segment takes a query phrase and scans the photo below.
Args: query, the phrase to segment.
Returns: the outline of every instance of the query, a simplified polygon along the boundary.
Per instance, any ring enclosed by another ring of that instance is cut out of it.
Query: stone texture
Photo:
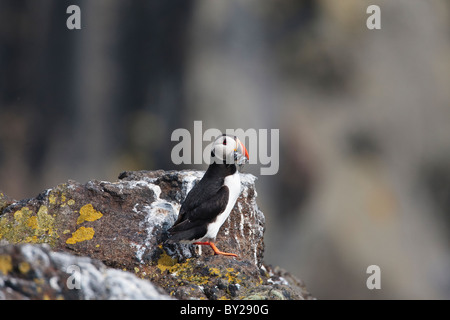
[[[166,244],[167,230],[176,220],[181,203],[193,186],[204,175],[202,171],[160,171],[123,172],[115,182],[90,181],[85,184],[70,181],[43,192],[35,198],[15,202],[2,195],[6,201],[0,214],[0,240],[10,243],[46,244],[54,251],[62,251],[100,261],[109,267],[128,271],[161,287],[173,297],[184,299],[242,299],[252,297],[268,299],[300,299],[310,297],[299,280],[289,280],[263,264],[264,243],[264,216],[256,204],[255,177],[248,174],[241,174],[242,192],[230,216],[219,231],[216,244],[221,250],[237,253],[239,258],[215,256],[209,247],[199,247],[194,245]],[[95,298],[105,298],[104,294]]]
[[[148,281],[143,280],[130,273],[106,267],[103,263],[86,257],[80,257],[64,253],[51,251],[48,245],[40,245],[21,244],[23,245],[6,245],[0,246],[0,299],[159,299],[171,299],[162,289],[158,288]]]

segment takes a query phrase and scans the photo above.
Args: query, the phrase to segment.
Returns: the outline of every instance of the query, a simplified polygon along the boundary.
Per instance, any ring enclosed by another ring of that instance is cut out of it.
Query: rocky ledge
[[[39,194],[36,198],[14,201],[0,192],[0,298],[40,299],[45,298],[80,299],[161,299],[166,298],[189,299],[307,299],[311,298],[301,281],[279,267],[272,268],[263,263],[264,244],[263,239],[265,222],[263,214],[256,204],[255,177],[249,174],[241,174],[242,192],[230,216],[219,232],[216,243],[221,250],[238,253],[238,258],[215,256],[210,248],[191,245],[166,244],[167,230],[175,222],[182,201],[193,186],[203,175],[203,171],[159,171],[123,172],[116,182],[90,181],[83,185],[72,180]],[[79,280],[80,288],[68,284]]]

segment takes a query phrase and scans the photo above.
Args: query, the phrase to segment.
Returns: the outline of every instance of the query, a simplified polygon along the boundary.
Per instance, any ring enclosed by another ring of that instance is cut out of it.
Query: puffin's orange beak
[[[243,144],[238,138],[237,141],[237,146],[238,144],[237,150],[234,150],[240,152],[241,154],[245,156],[248,161],[249,159],[249,155],[247,150]]]
[[[249,159],[249,155],[247,150],[243,144],[241,143],[242,148],[245,156],[247,159],[248,161]]]

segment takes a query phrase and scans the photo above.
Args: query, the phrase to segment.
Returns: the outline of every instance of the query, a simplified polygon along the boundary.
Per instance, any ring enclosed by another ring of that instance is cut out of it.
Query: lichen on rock
[[[95,221],[101,218],[103,215],[102,213],[98,211],[93,208],[92,204],[87,204],[80,208],[79,216],[77,220],[77,224],[81,224],[85,221]]]
[[[82,226],[72,233],[72,237],[66,240],[67,245],[68,244],[75,244],[79,242],[90,240],[92,239],[95,233],[94,229],[90,227],[86,228]]]
[[[93,180],[83,184],[71,180],[41,193],[35,198],[18,201],[3,201],[0,217],[0,240],[13,244],[28,243],[46,243],[54,251],[66,252],[101,261],[108,267],[128,271],[134,275],[164,289],[167,294],[177,299],[248,299],[258,297],[266,299],[300,299],[310,297],[303,285],[293,277],[281,277],[263,262],[265,219],[256,202],[255,177],[249,174],[241,174],[242,190],[234,209],[220,230],[216,242],[220,250],[236,252],[239,258],[215,256],[209,248],[186,244],[170,244],[165,242],[168,236],[167,229],[171,227],[176,219],[182,202],[190,190],[201,178],[204,172],[191,170],[177,171],[159,171],[123,172],[115,182]],[[18,270],[32,270],[35,266],[26,261],[20,266],[14,262]],[[8,264],[4,258],[2,270],[8,270]]]
[[[84,299],[171,299],[166,293],[149,282],[138,278],[132,274],[118,270],[108,268],[100,262],[87,257],[79,257],[64,253],[51,251],[49,246],[22,244],[20,245],[0,245],[0,299],[51,299],[61,300]]]
[[[48,209],[44,204],[34,209],[27,206],[25,206],[15,211],[10,215],[3,215],[0,219],[0,239],[2,239],[14,243],[46,243],[53,244],[59,236],[54,226],[54,217],[48,213]]]

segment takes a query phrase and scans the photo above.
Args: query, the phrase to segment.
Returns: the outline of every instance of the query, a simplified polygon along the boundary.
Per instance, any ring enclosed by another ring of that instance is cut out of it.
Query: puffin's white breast
[[[207,232],[203,238],[215,239],[220,228],[228,217],[232,210],[239,196],[241,189],[240,176],[238,170],[232,175],[230,175],[224,178],[224,185],[228,187],[229,191],[229,198],[225,210],[217,216],[216,220],[208,225]]]

